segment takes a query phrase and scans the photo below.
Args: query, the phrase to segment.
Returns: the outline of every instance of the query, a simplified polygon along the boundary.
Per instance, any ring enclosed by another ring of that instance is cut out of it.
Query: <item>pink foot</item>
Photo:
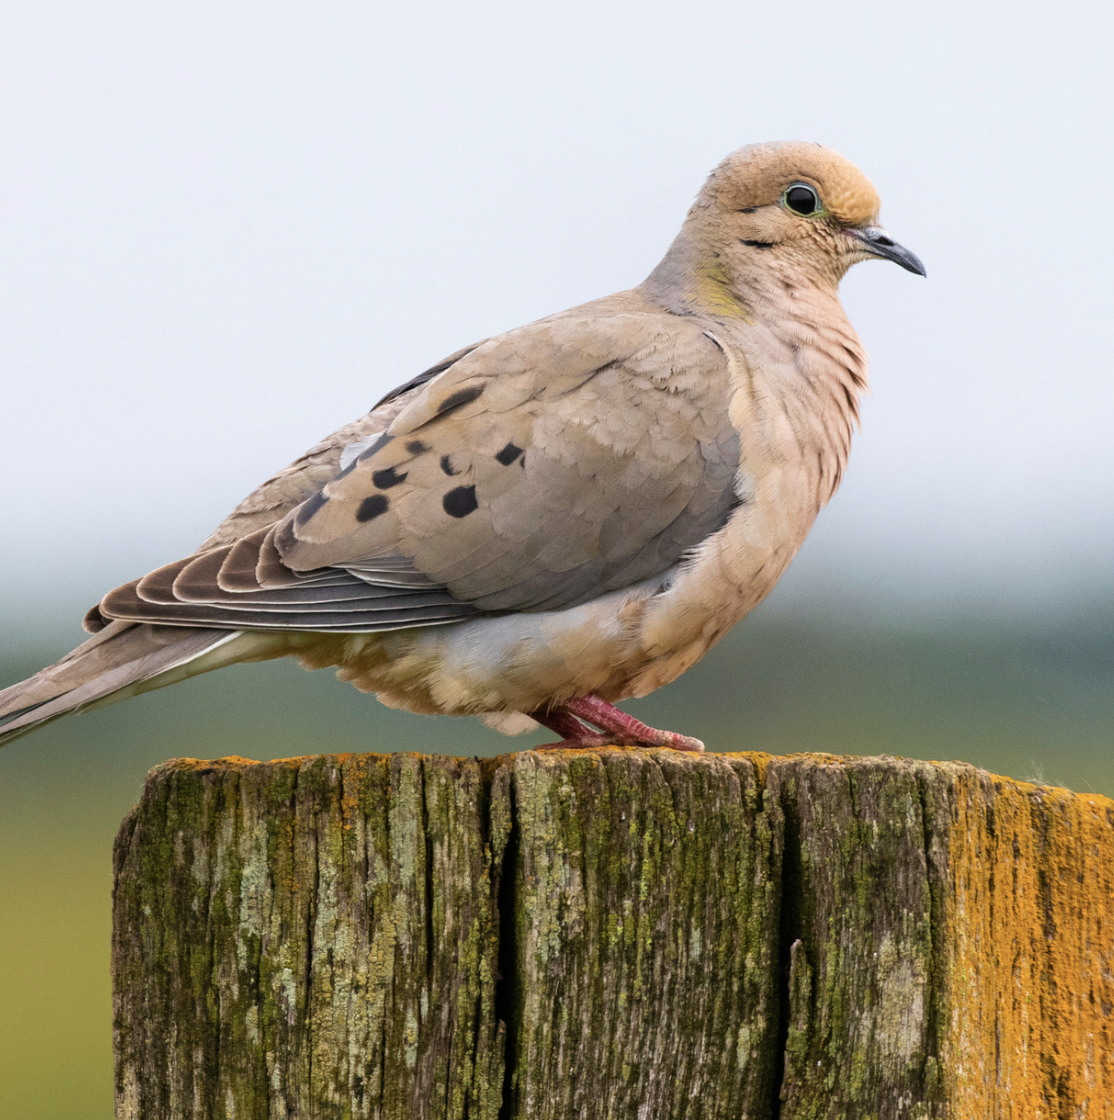
[[[609,745],[614,741],[595,732],[565,710],[557,709],[549,711],[541,711],[530,713],[530,717],[563,737],[562,741],[538,746],[536,750],[581,749]]]
[[[652,728],[594,695],[574,699],[551,711],[529,713],[532,718],[564,737],[562,742],[542,746],[536,749],[579,749],[608,745],[625,745],[645,747],[661,747],[684,751],[703,752],[705,748],[700,740],[676,733]],[[580,720],[588,721],[602,729],[602,733],[594,732]]]

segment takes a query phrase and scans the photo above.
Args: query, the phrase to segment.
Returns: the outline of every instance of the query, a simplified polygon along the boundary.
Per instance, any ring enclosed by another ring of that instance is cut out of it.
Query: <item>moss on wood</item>
[[[756,1120],[1114,1117],[1114,803],[995,778],[966,765],[810,756],[708,755],[612,749],[511,755],[486,762],[408,755],[329,756],[268,763],[178,760],[157,768],[117,837],[113,948],[118,1116],[132,1118],[362,1118]]]
[[[487,818],[488,787],[476,762],[389,755],[298,759],[262,765],[227,759],[217,763],[171,762],[151,772],[141,804],[124,823],[116,847],[113,955],[118,1116],[131,1118],[315,1116],[497,1119],[502,1093],[504,1048],[494,1012],[498,941],[493,890],[504,836],[492,837]]]

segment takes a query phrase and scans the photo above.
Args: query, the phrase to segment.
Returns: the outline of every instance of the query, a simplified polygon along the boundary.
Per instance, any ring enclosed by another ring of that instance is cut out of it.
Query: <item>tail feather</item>
[[[45,668],[30,678],[0,691],[0,719],[18,714],[43,704],[78,686],[98,671],[129,660],[129,654],[139,656],[150,650],[154,634],[144,634],[141,626],[124,622],[113,622],[98,634],[86,641],[52,665]],[[110,650],[107,654],[102,647],[110,643]]]
[[[0,691],[0,718],[10,720],[0,727],[0,746],[67,713],[102,706],[243,660],[267,656],[270,647],[276,645],[280,635],[245,633],[235,631],[115,622],[57,662],[27,680]]]

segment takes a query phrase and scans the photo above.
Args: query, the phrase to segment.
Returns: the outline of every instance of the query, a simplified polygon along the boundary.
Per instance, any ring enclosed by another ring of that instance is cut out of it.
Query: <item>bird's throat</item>
[[[691,290],[686,293],[686,302],[695,305],[695,309],[717,318],[736,319],[751,325],[754,321],[753,314],[733,289],[727,270],[721,257],[714,252],[697,260],[693,273]]]

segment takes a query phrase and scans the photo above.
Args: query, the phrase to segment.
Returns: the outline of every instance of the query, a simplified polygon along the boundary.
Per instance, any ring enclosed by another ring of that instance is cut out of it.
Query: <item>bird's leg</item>
[[[695,738],[672,732],[652,728],[596,696],[591,694],[568,702],[564,706],[567,711],[598,726],[617,743],[645,747],[664,747],[678,750],[701,752],[705,749],[703,742]]]
[[[648,747],[662,747],[686,751],[702,752],[705,748],[700,740],[676,733],[652,728],[594,695],[572,699],[554,710],[530,713],[531,718],[565,737],[564,741],[537,749],[580,748],[615,744]],[[589,721],[602,729],[602,734],[595,734],[580,721]]]
[[[562,742],[544,744],[534,749],[542,750],[561,749],[579,749],[610,745],[613,740],[592,730],[562,707],[550,710],[542,710],[529,713],[530,717],[550,730],[562,736]]]

